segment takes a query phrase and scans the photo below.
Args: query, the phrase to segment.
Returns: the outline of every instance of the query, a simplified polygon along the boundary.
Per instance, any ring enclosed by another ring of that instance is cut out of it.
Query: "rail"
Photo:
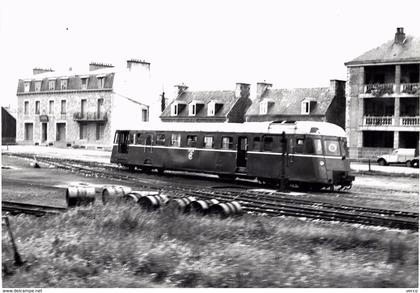
[[[420,118],[419,116],[415,116],[413,117],[400,117],[400,125],[403,126],[420,126]]]
[[[11,214],[18,214],[22,213],[27,214],[38,216],[43,216],[49,214],[49,215],[62,213],[68,209],[61,207],[44,205],[40,205],[13,201],[2,200],[2,212],[8,212]]]
[[[395,125],[395,120],[393,116],[364,116],[363,119],[363,125],[368,126],[391,126]]]
[[[420,83],[405,83],[401,84],[401,90],[400,88],[401,93],[412,94],[412,95],[419,94],[420,92]]]
[[[373,95],[378,96],[386,94],[391,94],[395,92],[395,84],[391,83],[387,83],[383,84],[376,83],[374,84],[366,84],[364,87],[364,92],[368,94],[372,94]]]

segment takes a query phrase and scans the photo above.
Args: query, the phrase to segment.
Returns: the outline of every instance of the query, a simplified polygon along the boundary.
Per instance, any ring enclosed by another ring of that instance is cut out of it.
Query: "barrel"
[[[242,214],[242,208],[239,202],[233,201],[231,202],[221,203],[212,205],[209,210],[209,214],[221,217],[221,218],[225,218],[231,216],[238,215]]]
[[[195,197],[186,197],[182,198],[178,198],[169,200],[167,206],[168,204],[168,208],[175,210],[182,213],[186,213],[189,212],[191,203],[192,203],[197,200],[196,199]]]
[[[154,195],[144,196],[140,198],[138,202],[141,207],[147,210],[152,211],[157,209],[162,206],[168,202],[168,198],[166,195],[162,194],[157,194],[159,195]]]
[[[144,196],[151,195],[157,195],[158,193],[158,191],[132,191],[122,196],[122,200],[124,200],[128,202],[131,202],[138,203],[140,198]]]
[[[102,192],[102,200],[103,204],[105,204],[112,200],[114,200],[120,198],[125,195],[131,192],[131,188],[127,187],[119,186],[108,186],[110,187],[106,187]]]
[[[196,213],[202,215],[206,215],[209,211],[209,210],[212,205],[219,204],[219,201],[215,199],[211,199],[209,200],[199,200],[195,201],[190,204],[190,208],[191,212]]]
[[[67,206],[70,207],[78,206],[83,205],[87,205],[91,203],[94,203],[95,199],[95,188],[93,187],[88,187],[72,186],[68,188],[67,189],[66,194],[66,198]]]

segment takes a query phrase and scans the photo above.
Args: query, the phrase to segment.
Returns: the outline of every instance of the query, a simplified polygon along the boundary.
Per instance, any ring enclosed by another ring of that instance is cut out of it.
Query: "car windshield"
[[[340,146],[338,140],[335,138],[326,138],[328,139],[324,139],[324,147],[325,155],[330,156],[339,156],[341,155],[340,150]]]

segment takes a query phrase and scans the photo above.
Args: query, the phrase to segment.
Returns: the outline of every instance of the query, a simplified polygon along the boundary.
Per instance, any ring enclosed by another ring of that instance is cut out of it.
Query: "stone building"
[[[245,115],[246,121],[251,122],[286,120],[295,120],[324,121],[336,124],[343,128],[345,127],[345,81],[335,80],[330,80],[330,87],[312,88],[278,89],[272,89],[272,84],[262,82],[257,84],[256,95],[251,106],[247,111]]]
[[[162,122],[222,122],[239,123],[244,122],[244,115],[247,108],[251,105],[251,101],[249,97],[250,91],[250,85],[243,83],[236,83],[236,90],[202,91],[188,91],[188,87],[184,85],[176,85],[176,90],[175,97],[171,103],[165,108],[160,117]]]
[[[420,37],[406,36],[403,28],[398,28],[393,39],[379,46],[346,63],[348,75],[346,91],[346,104],[347,108],[346,123],[346,131],[349,139],[350,157],[355,158],[374,158],[378,155],[389,152],[396,148],[415,148],[419,142],[420,120],[419,113],[420,81]]]
[[[87,72],[55,72],[50,69],[44,69],[34,68],[32,76],[19,80],[17,92],[18,104],[17,131],[17,144],[27,144],[82,147],[91,148],[110,148],[116,128],[135,128],[149,120],[150,104],[152,104],[150,93],[150,63],[138,60],[127,60],[127,67],[117,68],[109,64],[91,63]]]

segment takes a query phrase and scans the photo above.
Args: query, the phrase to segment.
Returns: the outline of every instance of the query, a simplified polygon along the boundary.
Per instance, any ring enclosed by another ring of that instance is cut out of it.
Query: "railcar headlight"
[[[320,166],[324,166],[325,164],[325,162],[323,161],[321,161],[319,162]]]

